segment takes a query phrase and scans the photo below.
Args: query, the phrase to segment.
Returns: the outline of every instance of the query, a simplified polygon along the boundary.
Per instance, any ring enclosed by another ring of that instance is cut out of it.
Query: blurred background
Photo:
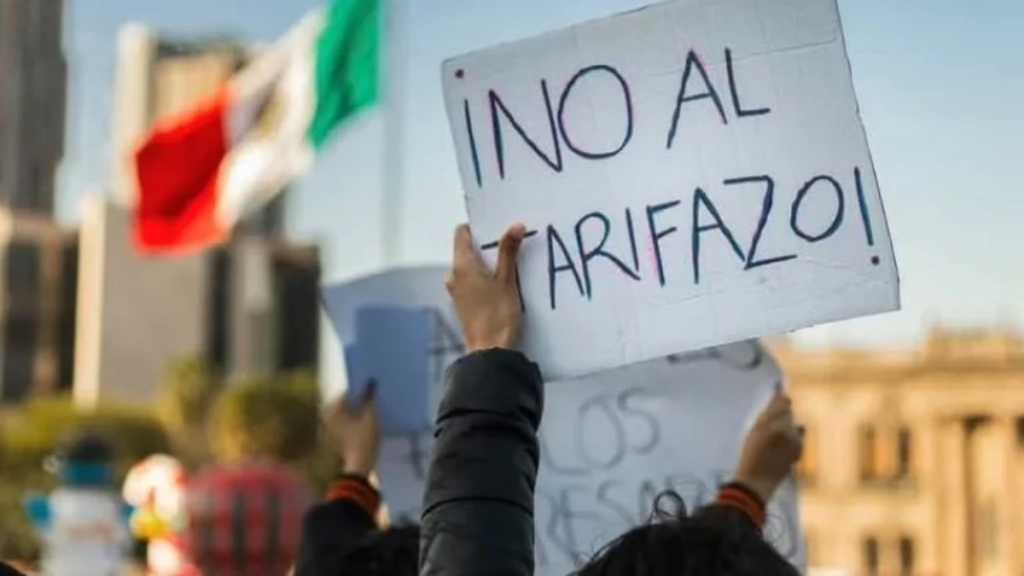
[[[40,464],[66,432],[88,425],[120,437],[125,462],[168,449],[195,466],[223,451],[261,451],[302,464],[316,480],[329,468],[316,446],[317,381],[341,378],[338,344],[322,321],[317,295],[320,282],[348,280],[380,268],[381,174],[390,169],[402,172],[396,227],[401,227],[400,264],[446,262],[452,226],[464,219],[460,186],[440,91],[440,61],[462,52],[646,4],[644,0],[395,1],[402,23],[394,40],[397,98],[386,111],[402,117],[400,149],[384,148],[382,110],[366,114],[330,146],[310,175],[240,226],[235,239],[215,250],[182,258],[144,259],[131,249],[131,150],[156,120],[195,106],[315,5],[315,0],[0,0],[0,557],[31,559],[38,551],[18,507],[25,490],[45,490],[52,481]],[[774,339],[771,343],[792,384],[800,416],[808,428],[802,507],[810,565],[816,573],[843,575],[1023,576],[1024,567],[1024,270],[1024,193],[1017,169],[1024,156],[1023,4],[1017,0],[839,0],[852,66],[900,267],[904,307],[900,313],[836,324]],[[260,437],[252,421],[274,421]],[[206,440],[208,421],[215,421],[212,444]]]

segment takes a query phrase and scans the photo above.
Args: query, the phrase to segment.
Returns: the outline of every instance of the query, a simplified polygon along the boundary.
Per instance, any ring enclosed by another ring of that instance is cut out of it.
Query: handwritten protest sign
[[[656,496],[668,489],[676,490],[691,510],[712,501],[719,485],[728,481],[737,461],[745,432],[772,394],[782,375],[767,352],[753,341],[648,362],[575,380],[547,385],[541,436],[541,463],[536,502],[536,552],[539,575],[567,575],[578,557],[587,557],[623,531],[648,520]],[[384,496],[394,521],[418,521],[432,438],[429,432],[384,440],[379,470]],[[797,508],[797,485],[790,481],[779,490],[770,505],[766,537],[795,565],[803,567],[803,548]]]
[[[348,399],[361,398],[366,385],[372,380],[377,383],[377,399],[383,431],[390,435],[430,430],[439,400],[444,369],[464,352],[457,320],[444,286],[445,267],[418,267],[393,270],[342,284],[325,286],[322,293],[324,308],[343,345],[346,364]]]
[[[858,109],[835,0],[695,0],[691,2],[669,2],[446,61],[442,69],[445,98],[474,234],[492,265],[498,237],[514,221],[529,226],[520,265],[520,289],[527,317],[523,349],[539,362],[548,379],[557,380],[691,350],[899,308],[898,274],[878,185]]]

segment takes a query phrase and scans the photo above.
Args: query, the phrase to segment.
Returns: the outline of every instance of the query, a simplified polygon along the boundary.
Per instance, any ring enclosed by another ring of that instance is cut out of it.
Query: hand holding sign
[[[370,383],[363,396],[354,402],[339,401],[328,407],[323,416],[323,422],[331,443],[343,463],[346,473],[367,477],[376,469],[379,452],[381,431],[378,408],[376,400],[376,383]]]
[[[794,419],[791,400],[782,391],[776,391],[775,395],[760,415],[747,435],[736,473],[736,479],[759,495],[764,502],[769,501],[776,490],[791,473],[794,465],[801,457],[803,442],[802,434]]]
[[[489,270],[474,245],[469,226],[464,224],[457,227],[455,233],[452,270],[445,284],[453,301],[463,327],[464,338],[469,351],[484,350],[492,348],[514,348],[518,340],[522,313],[517,287],[517,260],[520,246],[527,230],[521,225],[514,225],[505,232],[498,245],[499,252],[496,266],[493,272]]]

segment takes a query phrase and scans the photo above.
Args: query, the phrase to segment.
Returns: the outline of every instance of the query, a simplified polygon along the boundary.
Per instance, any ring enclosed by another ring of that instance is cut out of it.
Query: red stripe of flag
[[[219,174],[230,145],[226,127],[230,92],[226,89],[190,113],[156,128],[135,154],[138,195],[135,211],[135,243],[138,250],[145,253],[165,253],[197,250],[222,242],[230,232],[230,226],[217,221],[216,215],[219,193]]]

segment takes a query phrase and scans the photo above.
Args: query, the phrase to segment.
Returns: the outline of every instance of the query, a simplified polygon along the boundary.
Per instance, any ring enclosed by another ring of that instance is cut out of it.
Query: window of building
[[[208,295],[209,299],[206,332],[206,359],[212,372],[219,376],[225,374],[227,369],[230,341],[230,316],[231,312],[229,296],[232,288],[232,283],[229,254],[222,249],[212,253],[209,258],[211,282]]]
[[[27,193],[27,197],[25,200],[25,204],[22,208],[28,211],[44,211],[46,207],[43,199],[46,191],[44,183],[45,178],[42,166],[37,162],[32,165],[30,171],[31,185]]]
[[[30,204],[34,194],[38,187],[38,172],[34,162],[30,162],[24,168],[24,173],[26,178],[27,186],[23,186],[18,192],[18,197],[12,207],[17,210],[31,210]]]
[[[897,484],[912,480],[914,473],[913,431],[908,426],[890,427],[879,427],[872,425],[867,425],[861,428],[859,441],[860,459],[860,477],[862,482],[873,484]]]
[[[813,483],[817,477],[818,471],[818,460],[817,431],[805,425],[803,437],[803,451],[798,466],[798,473],[801,480],[807,483]]]
[[[881,462],[879,446],[879,435],[877,429],[873,426],[868,425],[861,428],[859,442],[860,466],[860,476],[862,480],[874,480],[881,476]]]
[[[904,426],[899,428],[897,435],[897,469],[896,474],[899,479],[906,479],[913,476],[913,449],[912,434],[909,428]]]
[[[864,572],[867,576],[878,576],[880,567],[880,548],[878,538],[870,537],[863,540],[862,549]]]
[[[15,302],[24,302],[23,298],[28,298],[33,302],[39,291],[41,279],[41,251],[39,246],[32,243],[20,241],[14,241],[9,244],[7,250],[7,273],[8,289],[14,298]]]
[[[27,398],[31,391],[34,383],[34,370],[37,347],[37,316],[15,313],[8,316],[4,329],[5,337],[3,349],[3,386],[2,401],[7,402],[19,402]]]
[[[915,543],[913,539],[907,536],[899,538],[899,552],[900,572],[901,576],[913,576],[915,569]]]
[[[276,334],[277,338],[276,349],[278,355],[275,368],[284,371],[315,368],[318,362],[319,342],[319,267],[314,263],[293,262],[283,258],[277,258],[273,265],[278,314]]]
[[[68,243],[63,247],[61,281],[61,301],[58,339],[59,343],[59,363],[57,389],[62,390],[70,390],[73,384],[74,366],[74,353],[76,338],[76,328],[78,263],[79,253],[77,240]]]

